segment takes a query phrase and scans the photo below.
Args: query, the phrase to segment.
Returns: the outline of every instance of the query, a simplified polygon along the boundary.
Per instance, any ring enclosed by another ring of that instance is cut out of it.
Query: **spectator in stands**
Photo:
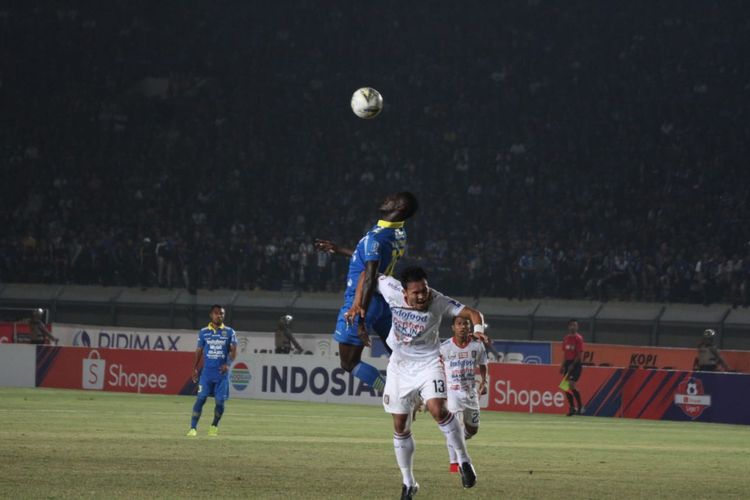
[[[716,332],[712,329],[706,329],[703,333],[702,338],[697,347],[698,353],[697,357],[694,362],[694,370],[703,371],[730,371],[729,367],[720,354],[714,343]],[[724,370],[717,370],[722,367]]]
[[[0,161],[8,167],[0,209],[0,281],[143,286],[182,285],[189,289],[222,287],[337,291],[347,268],[324,254],[310,257],[306,234],[328,234],[332,240],[353,240],[361,229],[346,222],[336,227],[327,219],[333,200],[356,215],[372,201],[352,194],[363,181],[376,193],[394,184],[419,185],[430,212],[414,227],[410,258],[433,260],[434,281],[449,280],[457,294],[581,298],[607,297],[656,301],[727,302],[747,306],[748,258],[740,266],[733,254],[746,255],[750,225],[745,225],[750,179],[744,172],[750,146],[745,86],[750,74],[741,52],[730,50],[747,37],[734,3],[716,3],[705,9],[641,11],[631,3],[619,3],[604,20],[594,9],[582,13],[547,2],[530,2],[478,11],[459,4],[435,10],[418,3],[403,3],[387,13],[389,28],[379,36],[362,34],[361,44],[342,44],[356,24],[340,22],[345,10],[319,11],[312,0],[292,0],[295,12],[315,12],[315,22],[295,23],[280,4],[264,5],[262,22],[247,39],[248,25],[258,18],[255,6],[232,1],[233,15],[220,26],[202,23],[219,10],[185,6],[173,29],[164,31],[159,20],[171,14],[165,5],[143,14],[122,0],[63,16],[54,4],[17,3],[4,9],[0,73],[17,76],[1,79],[5,119],[0,125]],[[406,84],[404,93],[422,94],[426,84],[437,94],[455,96],[426,104],[415,99],[401,101],[391,134],[374,139],[333,112],[331,77],[344,82],[361,71],[337,62],[356,59],[356,48],[398,51],[405,43],[414,49],[382,70],[384,85]],[[437,46],[422,43],[428,29],[446,19],[453,25]],[[253,61],[253,72],[272,76],[257,81],[238,70],[237,61]],[[156,235],[169,235],[174,248],[155,256]],[[567,35],[581,22],[593,26],[570,47]],[[208,239],[226,242],[228,249],[202,248]],[[464,53],[502,54],[502,58],[464,58]],[[180,53],[148,50],[154,47],[185,47]],[[294,102],[292,130],[284,108]],[[467,199],[471,199],[472,223],[466,224]],[[292,47],[304,63],[286,58]],[[365,176],[353,174],[353,164],[361,164]],[[472,248],[471,259],[455,248]],[[425,22],[410,30],[413,18]],[[284,37],[273,26],[285,24]],[[617,42],[602,46],[603,37]]]
[[[29,321],[30,335],[30,344],[49,344],[58,342],[58,338],[54,337],[45,324],[43,320],[44,311],[39,308],[33,310]]]

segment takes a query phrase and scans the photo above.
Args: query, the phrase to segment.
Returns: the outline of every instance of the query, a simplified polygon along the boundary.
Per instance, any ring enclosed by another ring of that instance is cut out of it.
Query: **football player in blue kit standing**
[[[225,402],[229,397],[229,375],[231,365],[236,356],[237,340],[235,331],[224,324],[225,310],[221,305],[211,305],[210,314],[211,322],[199,332],[192,377],[193,381],[199,383],[197,398],[193,407],[190,429],[187,436],[197,436],[197,425],[207,398],[213,396],[215,401],[214,418],[208,432],[209,437],[218,435],[218,424],[224,412]],[[199,373],[200,361],[203,360],[203,370]]]

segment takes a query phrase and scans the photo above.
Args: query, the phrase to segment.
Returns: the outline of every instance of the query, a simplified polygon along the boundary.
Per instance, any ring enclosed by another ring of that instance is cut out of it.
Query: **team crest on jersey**
[[[688,416],[692,419],[698,418],[707,408],[711,406],[711,396],[704,393],[703,382],[699,379],[692,377],[685,381],[681,382],[675,394],[675,404]]]
[[[389,404],[389,401],[390,399],[388,394],[384,394],[383,399],[385,405]]]

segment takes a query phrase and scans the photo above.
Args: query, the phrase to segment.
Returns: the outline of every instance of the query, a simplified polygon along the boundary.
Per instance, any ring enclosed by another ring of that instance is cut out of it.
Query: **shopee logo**
[[[527,389],[518,390],[512,389],[510,381],[502,380],[496,380],[495,385],[494,404],[528,408],[528,413],[533,413],[535,408],[539,406],[546,407],[554,407],[563,408],[565,404],[565,397],[563,393],[559,391],[554,392],[550,391],[527,390]]]
[[[92,349],[87,357],[83,359],[82,376],[82,388],[92,390],[102,390],[104,382],[104,373],[106,365],[106,361],[102,359],[98,351]]]
[[[119,364],[113,363],[109,368],[109,378],[107,382],[108,386],[115,387],[135,388],[136,392],[140,393],[142,389],[166,389],[168,381],[167,375],[163,374],[130,373],[126,372],[123,366]]]

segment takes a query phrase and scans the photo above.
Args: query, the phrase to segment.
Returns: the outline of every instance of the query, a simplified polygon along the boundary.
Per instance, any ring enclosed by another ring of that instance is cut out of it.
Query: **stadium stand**
[[[430,269],[434,285],[457,294],[525,299],[546,297],[733,304],[747,306],[750,265],[747,158],[750,135],[748,112],[747,17],[733,15],[733,3],[671,6],[671,1],[644,9],[628,2],[595,7],[579,2],[555,4],[531,1],[480,12],[464,5],[399,4],[399,10],[379,9],[376,28],[341,22],[343,1],[322,8],[312,0],[264,6],[262,15],[274,20],[265,28],[253,3],[181,3],[179,13],[165,4],[151,4],[144,11],[131,2],[115,0],[101,6],[63,7],[54,2],[17,3],[0,8],[0,60],[2,65],[0,137],[4,190],[0,203],[0,282],[75,284],[156,288],[338,291],[344,284],[345,261],[313,252],[313,236],[353,244],[378,197],[395,188],[412,188],[422,200],[422,210],[410,225],[409,259]],[[354,127],[347,106],[349,93],[363,82],[377,86],[385,94],[386,112],[366,127]],[[425,57],[437,48],[443,58]],[[329,36],[308,43],[320,31]],[[301,15],[285,16],[291,7]]]

